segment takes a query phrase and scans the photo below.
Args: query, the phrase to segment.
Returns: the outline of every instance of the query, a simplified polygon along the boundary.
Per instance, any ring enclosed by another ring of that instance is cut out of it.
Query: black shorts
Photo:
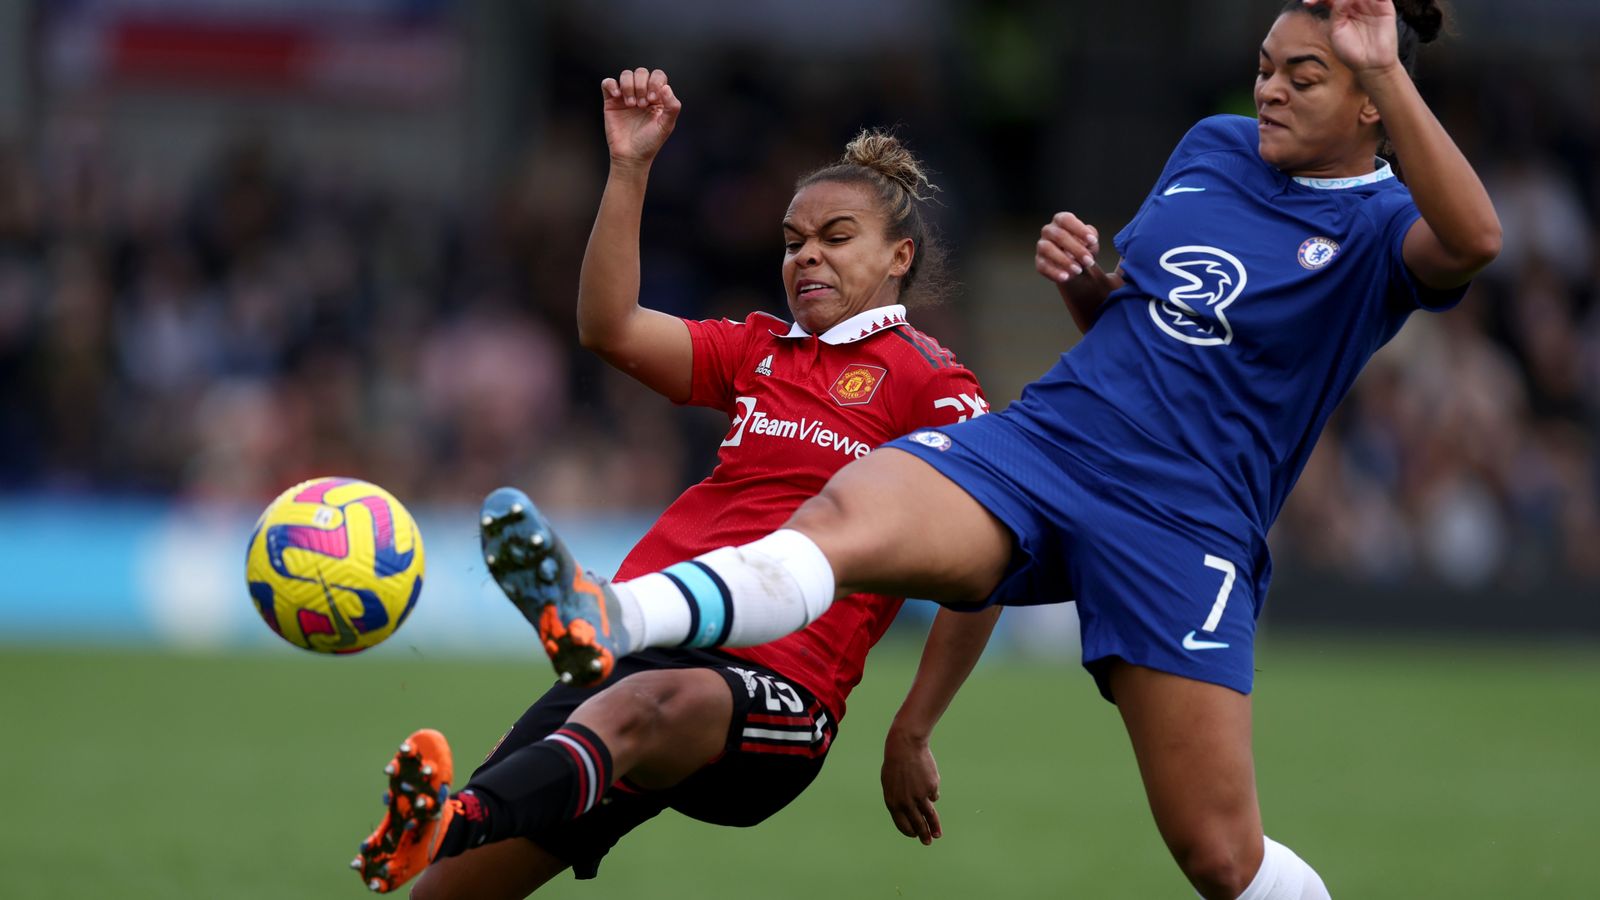
[[[591,811],[568,823],[524,836],[571,865],[578,879],[594,878],[601,858],[626,834],[668,807],[695,819],[713,824],[742,827],[758,824],[794,800],[817,776],[836,732],[836,720],[806,688],[761,665],[716,650],[648,649],[621,659],[605,688],[637,672],[679,668],[710,668],[727,681],[734,705],[724,753],[672,789],[645,792],[620,779]],[[562,725],[578,706],[595,694],[596,688],[577,688],[556,684],[527,710],[474,773],[474,779],[514,751],[543,739]]]

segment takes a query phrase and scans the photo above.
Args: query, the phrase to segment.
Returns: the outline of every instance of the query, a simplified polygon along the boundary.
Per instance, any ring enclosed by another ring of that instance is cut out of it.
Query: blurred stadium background
[[[513,0],[0,0],[0,759],[30,783],[0,825],[6,897],[348,896],[361,889],[339,867],[376,815],[376,764],[416,724],[444,724],[467,766],[546,679],[523,625],[487,583],[476,554],[475,505],[496,484],[519,483],[560,517],[584,557],[611,567],[664,504],[706,471],[725,426],[719,414],[673,408],[579,350],[571,317],[577,270],[605,171],[597,81],[636,63],[666,68],[686,106],[656,167],[644,225],[644,302],[689,317],[783,310],[777,226],[796,175],[832,158],[861,125],[894,124],[939,173],[942,225],[962,286],[952,304],[914,314],[980,375],[998,409],[1078,337],[1052,290],[1031,271],[1037,227],[1063,207],[1112,232],[1134,211],[1176,139],[1200,115],[1249,109],[1255,50],[1278,2],[986,3],[979,0],[569,2]],[[1278,576],[1264,621],[1258,699],[1263,794],[1270,832],[1297,844],[1342,897],[1594,896],[1584,865],[1600,837],[1600,63],[1592,53],[1600,9],[1592,0],[1456,1],[1457,35],[1423,55],[1422,90],[1488,182],[1506,229],[1505,251],[1454,314],[1418,318],[1374,361],[1330,427],[1272,537]],[[748,896],[1186,896],[1146,814],[1115,714],[1077,671],[1070,606],[1008,613],[989,656],[940,735],[948,838],[929,851],[898,838],[875,800],[877,741],[911,670],[925,609],[914,603],[863,687],[828,773],[796,808],[748,835],[664,821],[617,853],[596,886],[558,882],[551,895]],[[382,483],[418,513],[430,554],[429,583],[413,622],[386,646],[356,659],[321,660],[279,644],[257,620],[239,578],[248,528],[262,505],[291,482],[329,473]]]

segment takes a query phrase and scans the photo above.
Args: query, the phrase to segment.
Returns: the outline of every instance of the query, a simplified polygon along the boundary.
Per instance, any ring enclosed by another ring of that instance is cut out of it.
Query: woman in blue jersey
[[[958,604],[1079,601],[1085,664],[1124,718],[1159,829],[1183,872],[1204,898],[1327,898],[1320,877],[1292,851],[1264,837],[1252,769],[1251,700],[1254,626],[1271,576],[1265,536],[1328,418],[1367,360],[1415,311],[1451,307],[1500,247],[1499,221],[1477,175],[1419,96],[1409,74],[1417,47],[1438,35],[1443,17],[1432,1],[1368,0],[1297,0],[1285,6],[1261,44],[1255,91],[1258,118],[1216,117],[1199,122],[1181,141],[1136,217],[1116,238],[1122,261],[1113,275],[1096,268],[1097,232],[1068,213],[1043,228],[1035,263],[1059,288],[1086,338],[1007,410],[951,427],[915,432],[843,469],[775,535],[698,558],[717,579],[647,577],[582,593],[551,587],[555,619],[595,623],[594,655],[630,651],[644,632],[653,644],[684,641],[689,618],[716,617],[733,644],[768,640],[816,618],[838,591],[882,591]],[[1407,182],[1375,155],[1386,142]]]

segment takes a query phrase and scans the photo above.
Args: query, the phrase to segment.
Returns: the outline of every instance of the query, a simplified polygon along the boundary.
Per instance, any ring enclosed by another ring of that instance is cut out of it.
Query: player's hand
[[[927,742],[891,729],[886,741],[881,776],[885,804],[898,830],[904,835],[919,839],[925,846],[943,835],[935,805],[939,795],[939,775],[935,761]]]
[[[1396,13],[1392,0],[1303,0],[1307,8],[1326,7],[1329,11],[1330,41],[1334,54],[1360,78],[1365,73],[1383,70],[1399,64]]]
[[[643,164],[652,161],[673,130],[681,105],[668,81],[666,73],[660,69],[650,70],[642,67],[621,72],[617,78],[607,78],[602,81],[603,115],[607,142],[613,162],[623,164]]]
[[[1062,284],[1095,268],[1099,247],[1097,230],[1069,212],[1058,212],[1041,231],[1041,236],[1036,246],[1036,269],[1045,277],[1058,284]]]

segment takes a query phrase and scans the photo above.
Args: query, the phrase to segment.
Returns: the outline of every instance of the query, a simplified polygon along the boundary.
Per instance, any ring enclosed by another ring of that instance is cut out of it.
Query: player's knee
[[[832,566],[836,579],[842,584],[864,570],[870,570],[874,561],[884,556],[887,544],[899,528],[890,519],[895,510],[891,507],[875,507],[872,499],[853,487],[854,481],[835,479],[801,505],[783,527],[803,533],[817,545]]]
[[[606,723],[616,742],[629,744],[637,748],[647,747],[654,741],[670,737],[674,723],[690,722],[696,719],[701,702],[700,684],[691,670],[660,670],[636,673],[619,682],[606,693],[610,696],[605,711]],[[722,681],[717,677],[710,685],[726,693]]]
[[[618,736],[626,740],[640,741],[659,731],[662,722],[668,718],[668,710],[678,694],[678,688],[672,672],[642,672],[625,679],[614,688],[617,701],[612,725]]]
[[[835,532],[849,522],[847,498],[844,493],[826,486],[821,492],[807,499],[792,515],[784,527],[798,530],[808,535],[826,534]]]
[[[1167,841],[1177,863],[1193,885],[1205,897],[1237,898],[1249,886],[1260,864],[1260,854],[1252,852],[1248,844],[1213,833],[1197,834],[1188,840]]]

